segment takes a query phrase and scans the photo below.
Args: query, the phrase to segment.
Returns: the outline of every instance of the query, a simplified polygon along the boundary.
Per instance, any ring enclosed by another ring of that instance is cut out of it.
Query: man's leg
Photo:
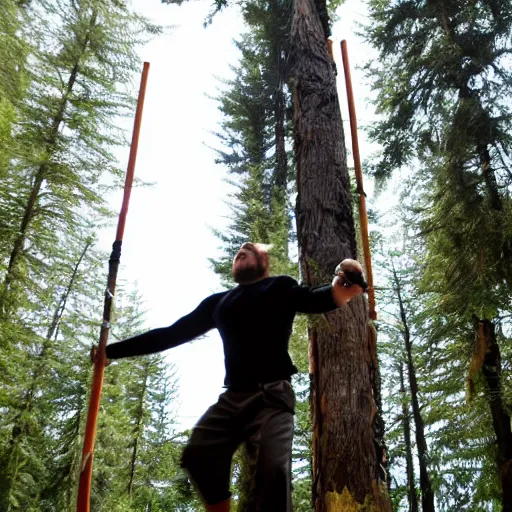
[[[291,487],[291,458],[293,435],[294,392],[287,380],[264,385],[262,392],[263,394],[261,408],[253,422],[246,428],[248,456],[254,466],[254,482],[251,500],[248,510],[243,512],[292,512]]]
[[[241,441],[240,430],[237,426],[236,418],[237,404],[230,399],[231,395],[229,391],[222,394],[216,404],[210,407],[200,419],[194,429],[187,445],[184,450],[182,460],[182,466],[188,472],[208,512],[228,512],[230,495],[229,486],[232,456]]]
[[[206,504],[205,506],[207,512],[230,512],[230,501],[229,499],[215,505],[210,505]]]

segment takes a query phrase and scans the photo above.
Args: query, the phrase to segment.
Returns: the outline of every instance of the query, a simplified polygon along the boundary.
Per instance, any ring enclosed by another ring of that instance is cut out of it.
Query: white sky
[[[227,175],[225,169],[214,163],[215,154],[208,146],[218,145],[211,131],[217,130],[221,115],[214,100],[207,98],[207,94],[215,94],[218,82],[216,77],[229,78],[232,73],[228,66],[237,63],[238,54],[232,43],[240,32],[242,21],[236,9],[231,7],[216,16],[212,25],[204,29],[203,22],[211,8],[211,0],[184,2],[181,6],[160,4],[160,0],[133,0],[134,9],[160,24],[177,26],[167,34],[154,40],[141,50],[141,58],[151,63],[135,176],[155,184],[149,188],[135,188],[132,193],[125,234],[119,278],[136,284],[145,301],[148,328],[167,326],[196,307],[199,302],[208,295],[222,289],[219,280],[210,267],[208,257],[217,256],[219,243],[209,228],[226,226],[228,210],[224,203],[230,187],[223,181]],[[165,352],[167,360],[177,365],[180,385],[180,402],[178,418],[181,427],[190,428],[208,406],[215,402],[222,389],[224,374],[222,347],[218,334],[215,330],[206,338]],[[355,67],[368,59],[371,52],[356,35],[355,21],[364,21],[365,5],[357,0],[348,0],[339,10],[340,21],[332,28],[339,75],[339,91],[348,149],[350,144],[346,98],[339,44],[344,37],[348,42],[359,123],[363,124],[371,120],[372,109],[364,100],[369,94],[363,75]],[[115,232],[113,228],[101,236],[102,247],[109,251]],[[364,133],[359,132],[363,162],[371,150],[364,142]],[[119,210],[121,195],[112,197],[112,207]],[[128,161],[127,149],[119,156],[123,166]]]

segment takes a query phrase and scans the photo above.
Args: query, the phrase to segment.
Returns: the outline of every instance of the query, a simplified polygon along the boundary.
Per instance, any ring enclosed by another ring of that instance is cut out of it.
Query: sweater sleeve
[[[288,298],[292,306],[296,312],[314,314],[324,313],[338,308],[333,298],[331,285],[326,285],[311,287],[305,285],[301,285],[293,278],[287,276]]]
[[[107,359],[115,359],[140,355],[144,355],[156,353],[171,348],[178,346],[192,340],[214,328],[213,313],[218,302],[223,293],[219,293],[211,296],[202,301],[196,309],[189,314],[183,317],[169,327],[154,329],[142,334],[133,337],[120,342],[107,345],[106,352]]]

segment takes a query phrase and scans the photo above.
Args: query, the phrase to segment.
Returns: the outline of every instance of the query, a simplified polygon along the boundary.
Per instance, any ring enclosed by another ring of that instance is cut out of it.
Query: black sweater
[[[218,329],[222,339],[224,348],[226,373],[225,382],[226,387],[238,387],[288,378],[297,371],[288,354],[288,344],[294,317],[297,312],[308,313],[323,313],[337,308],[332,296],[332,286],[312,288],[299,285],[293,278],[286,276],[270,277],[249,285],[240,285],[229,291],[214,294],[203,300],[195,310],[168,327],[153,330],[118,343],[107,346],[107,359],[113,359],[159,352],[187,342],[214,328]]]

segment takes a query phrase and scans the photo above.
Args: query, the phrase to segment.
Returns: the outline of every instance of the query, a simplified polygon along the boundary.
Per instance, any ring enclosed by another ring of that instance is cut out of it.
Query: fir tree
[[[417,157],[425,164],[417,178],[424,192],[417,220],[425,239],[427,254],[424,268],[422,289],[431,299],[428,315],[423,318],[430,328],[429,340],[449,350],[451,336],[455,345],[465,338],[465,350],[459,353],[469,367],[469,384],[471,389],[477,374],[483,377],[479,389],[487,398],[496,440],[496,472],[501,478],[503,511],[512,508],[512,434],[510,426],[510,412],[505,385],[508,379],[502,372],[500,351],[507,350],[507,338],[499,335],[502,328],[501,312],[510,308],[511,249],[510,180],[510,107],[505,99],[510,94],[511,76],[507,64],[512,18],[509,4],[503,2],[459,3],[433,2],[425,4],[376,2],[371,4],[373,24],[368,29],[368,39],[379,49],[381,65],[374,70],[375,83],[380,90],[378,104],[384,117],[372,133],[383,146],[383,154],[377,170],[380,175],[388,175],[395,168]],[[449,328],[433,321],[435,317],[442,318]]]
[[[84,214],[102,209],[100,177],[106,182],[122,175],[109,148],[124,142],[122,135],[115,127],[113,120],[132,106],[131,91],[125,88],[138,64],[134,50],[136,45],[156,29],[141,18],[129,12],[124,5],[101,1],[67,2],[63,0],[50,3],[41,2],[32,6],[29,29],[37,47],[31,57],[31,66],[27,71],[29,83],[27,98],[19,108],[16,147],[24,149],[11,160],[8,178],[12,183],[11,194],[4,195],[5,201],[0,206],[1,211],[9,212],[11,220],[5,228],[0,264],[5,265],[5,278],[1,304],[5,316],[15,310],[24,289],[31,286],[44,271],[44,256],[49,250],[49,242],[55,242],[57,232],[68,233]],[[115,61],[115,75],[111,66]]]

